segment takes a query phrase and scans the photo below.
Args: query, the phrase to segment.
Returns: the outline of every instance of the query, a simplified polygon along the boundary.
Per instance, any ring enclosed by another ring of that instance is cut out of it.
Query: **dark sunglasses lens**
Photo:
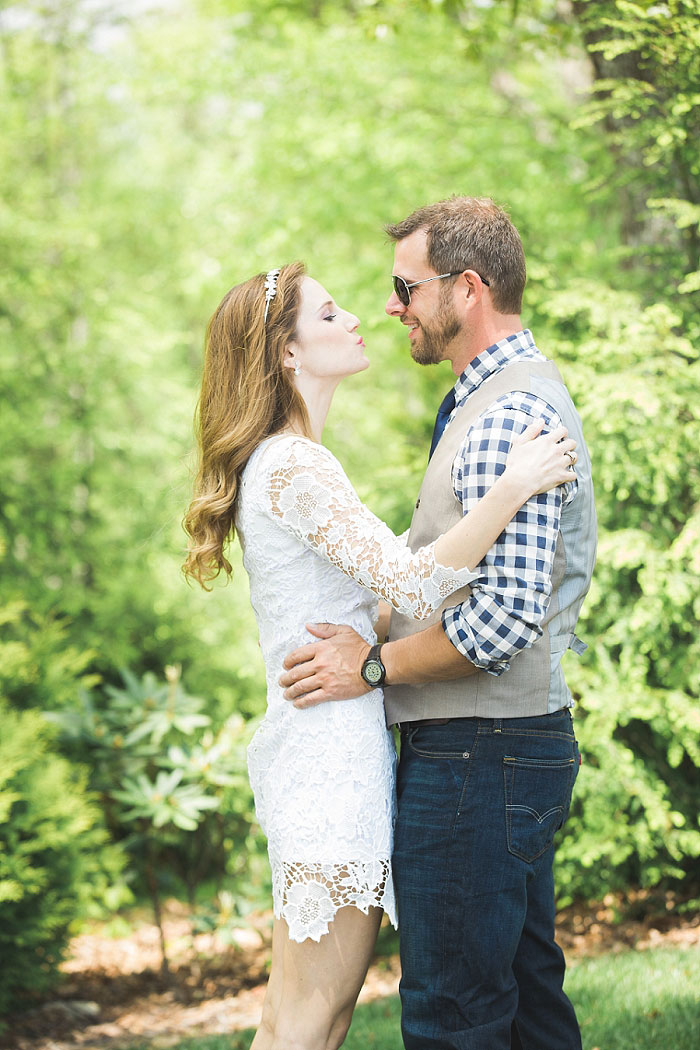
[[[395,293],[402,304],[407,307],[410,303],[410,293],[406,282],[400,276],[393,276],[393,285]]]

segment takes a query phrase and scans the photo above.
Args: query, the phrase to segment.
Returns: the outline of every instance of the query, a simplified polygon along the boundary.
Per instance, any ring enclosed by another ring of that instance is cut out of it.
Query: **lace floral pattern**
[[[390,877],[390,861],[383,860],[370,864],[352,863],[337,866],[281,863],[284,878],[275,887],[274,909],[276,914],[283,914],[288,924],[291,938],[297,940],[309,938],[318,941],[326,932],[337,910],[350,904],[366,913],[381,901],[393,917],[393,896],[389,910],[385,896]]]
[[[270,509],[296,537],[342,571],[386,601],[403,614],[417,620],[428,618],[457,587],[468,585],[476,576],[467,569],[457,571],[440,565],[434,558],[434,542],[413,553],[387,526],[362,504],[335,457],[325,447],[300,439],[287,441],[286,457],[270,473]]]
[[[375,690],[354,699],[298,710],[284,700],[278,680],[287,651],[312,639],[304,627],[307,622],[347,623],[372,644],[377,594],[408,615],[425,616],[441,604],[445,596],[472,579],[471,573],[451,571],[436,564],[431,546],[414,553],[362,505],[336,459],[325,448],[302,438],[286,437],[265,441],[252,455],[243,476],[236,524],[242,544],[267,675],[267,711],[248,748],[248,764],[258,818],[268,839],[275,916],[285,918],[293,940],[321,939],[338,909],[351,904],[366,913],[370,907],[382,907],[396,925],[396,913],[391,870],[395,756],[392,736],[386,729],[381,690]]]

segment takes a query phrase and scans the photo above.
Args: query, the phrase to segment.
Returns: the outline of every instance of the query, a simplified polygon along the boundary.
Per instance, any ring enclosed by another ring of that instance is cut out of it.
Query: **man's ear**
[[[485,287],[479,275],[475,270],[464,270],[461,276],[464,280],[465,284],[464,294],[466,299],[473,299],[475,296],[478,302],[480,300],[485,289]]]
[[[458,303],[461,308],[467,305],[471,305],[474,290],[472,281],[470,271],[464,271],[458,277],[455,285],[458,293]]]

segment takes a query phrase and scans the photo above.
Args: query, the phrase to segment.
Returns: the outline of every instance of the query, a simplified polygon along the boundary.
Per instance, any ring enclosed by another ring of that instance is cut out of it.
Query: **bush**
[[[104,888],[105,875],[101,865],[104,856],[114,858],[114,853],[101,854],[107,838],[99,811],[85,791],[85,775],[52,751],[51,730],[39,712],[14,712],[0,697],[0,718],[3,728],[0,740],[0,1015],[23,997],[43,991],[53,983],[67,944],[71,922],[85,910],[96,889]]]
[[[25,600],[16,599],[5,602],[0,609],[0,694],[10,699],[15,709],[65,708],[74,705],[80,688],[86,688],[98,682],[100,677],[86,670],[94,655],[92,651],[78,648],[69,642],[69,625],[65,619],[38,613]]]
[[[163,894],[186,891],[190,904],[195,905],[197,890],[205,881],[219,891],[227,874],[240,889],[259,875],[259,860],[264,850],[262,836],[256,828],[251,791],[246,777],[244,747],[250,732],[241,717],[234,714],[216,729],[204,709],[204,701],[185,692],[178,667],[167,667],[165,682],[148,672],[140,679],[122,670],[123,685],[82,693],[79,706],[49,715],[61,727],[64,743],[74,758],[89,765],[91,787],[100,795],[110,832],[123,846],[130,861],[130,873],[138,889],[149,894],[160,933],[164,970],[168,965],[162,923]]]
[[[582,283],[562,290],[550,289],[546,304],[554,352],[582,416],[592,458],[600,531],[597,567],[577,631],[591,646],[581,662],[570,658],[566,675],[577,699],[577,730],[584,762],[566,832],[559,851],[559,886],[569,896],[600,897],[610,890],[697,878],[700,837],[697,814],[700,810],[700,638],[696,629],[700,586],[700,476],[696,463],[700,432],[700,359],[675,313],[659,303],[645,309],[636,298]]]
[[[43,991],[55,980],[59,963],[66,948],[72,920],[120,904],[121,851],[110,844],[101,813],[86,789],[87,772],[58,754],[53,742],[55,734],[40,711],[21,709],[46,705],[67,707],[75,703],[80,688],[95,680],[84,672],[91,655],[66,643],[64,623],[38,614],[19,599],[0,607],[0,862],[0,1014],[23,997]]]

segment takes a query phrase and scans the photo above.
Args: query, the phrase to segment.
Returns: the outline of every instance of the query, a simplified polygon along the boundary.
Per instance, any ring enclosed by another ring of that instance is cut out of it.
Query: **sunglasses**
[[[422,284],[458,275],[465,271],[454,271],[418,281],[409,284],[401,277],[397,275],[392,275],[393,286],[395,294],[404,307],[409,307],[411,300],[411,296],[410,289],[414,288]],[[479,275],[483,284],[490,287],[490,282]]]

